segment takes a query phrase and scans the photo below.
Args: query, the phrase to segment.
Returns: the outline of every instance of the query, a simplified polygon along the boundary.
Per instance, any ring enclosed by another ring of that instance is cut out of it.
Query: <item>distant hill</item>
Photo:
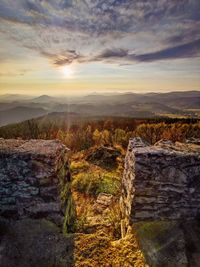
[[[32,99],[31,101],[37,103],[43,103],[54,102],[57,100],[55,99],[57,98],[46,95],[42,95],[38,97]]]
[[[103,94],[92,94],[85,96],[55,96],[43,95],[36,97],[29,97],[21,95],[0,95],[0,126],[3,125],[37,117],[52,112],[63,112],[80,114],[83,116],[110,116],[133,117],[137,117],[137,118],[166,116],[171,117],[200,117],[200,91],[187,91],[185,92],[153,93],[142,94],[127,92],[129,93]]]
[[[178,99],[172,99],[166,103],[170,106],[175,106],[173,107],[177,106],[176,107],[178,106],[181,109],[200,109],[200,96],[196,96],[198,97],[181,97],[177,100]]]
[[[200,98],[200,91],[186,91],[184,92],[180,92],[158,93],[148,93],[144,94],[128,93],[113,95],[90,95],[86,96],[83,98],[85,102],[94,103],[113,103],[111,104],[118,103],[133,103],[131,102],[140,103],[165,103],[165,105],[169,105],[172,104],[172,100],[175,108],[181,107],[182,109],[182,102],[184,98],[185,103],[190,100],[190,105],[197,102],[197,100],[195,100]]]
[[[185,92],[174,92],[158,94],[151,95],[150,98],[155,100],[155,102],[164,103],[167,105],[182,109],[185,108],[185,109],[190,108],[200,108],[200,91],[187,91]]]
[[[86,103],[89,105],[94,104],[96,107],[95,111],[97,111],[100,105],[102,107],[102,111],[104,114],[107,109],[111,114],[113,109],[116,115],[123,114],[127,116],[137,116],[141,117],[149,115],[150,116],[169,115],[196,116],[198,115],[194,112],[190,110],[195,109],[200,110],[200,91],[187,91],[185,92],[180,92],[158,93],[153,93],[141,94],[129,93],[113,95],[89,95],[83,98],[81,104]]]
[[[31,118],[35,118],[45,114],[48,112],[44,109],[40,108],[22,107],[19,106],[14,108],[1,111],[0,112],[0,126],[1,126],[12,123],[20,122]]]

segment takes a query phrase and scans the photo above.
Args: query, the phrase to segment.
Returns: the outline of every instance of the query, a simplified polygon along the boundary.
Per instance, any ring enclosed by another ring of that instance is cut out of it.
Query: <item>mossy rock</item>
[[[117,168],[117,159],[121,154],[118,150],[112,147],[101,146],[91,150],[89,154],[87,155],[86,160],[98,166],[109,170]]]
[[[179,223],[174,221],[155,221],[153,222],[143,222],[135,223],[133,226],[140,244],[140,246],[144,254],[148,264],[153,267],[184,267],[188,266],[188,263],[186,255],[185,242],[184,234]]]

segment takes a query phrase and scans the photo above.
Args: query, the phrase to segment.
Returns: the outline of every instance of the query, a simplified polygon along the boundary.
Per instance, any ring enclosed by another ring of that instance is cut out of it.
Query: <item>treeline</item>
[[[165,122],[160,123],[156,123],[148,124],[150,123],[142,124],[141,124],[136,128],[135,135],[138,136],[142,137],[143,139],[151,144],[153,144],[158,141],[162,139],[168,139],[174,141],[179,141],[183,142],[187,139],[194,138],[200,138],[200,123],[199,121],[195,123],[163,123]]]
[[[103,118],[105,119],[85,120],[80,120],[75,123],[64,120],[62,121],[54,119],[52,120],[44,120],[40,121],[35,119],[12,125],[3,127],[0,128],[0,137],[7,138],[38,139],[59,139],[68,147],[73,151],[78,151],[89,148],[95,145],[120,145],[126,149],[130,137],[139,136],[143,138],[146,141],[152,144],[159,140],[164,138],[174,141],[184,141],[184,140],[192,137],[196,138],[200,137],[200,121],[189,119],[184,120],[172,119],[142,119],[120,118]]]

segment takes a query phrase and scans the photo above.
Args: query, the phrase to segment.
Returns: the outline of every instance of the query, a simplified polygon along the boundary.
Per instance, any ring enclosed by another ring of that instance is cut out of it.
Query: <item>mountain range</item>
[[[50,96],[48,95],[32,96],[13,94],[0,95],[0,126],[18,122],[37,117],[54,112],[70,112],[87,116],[111,116],[134,117],[158,117],[162,116],[169,117],[200,117],[200,91],[186,91],[182,92],[154,93],[139,94],[133,93],[99,94],[92,94],[84,96],[78,96],[74,97],[70,96]]]

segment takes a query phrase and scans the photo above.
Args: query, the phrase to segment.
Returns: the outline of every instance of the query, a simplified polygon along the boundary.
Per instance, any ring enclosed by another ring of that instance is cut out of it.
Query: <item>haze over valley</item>
[[[8,94],[0,96],[0,126],[23,121],[29,119],[35,118],[55,112],[58,112],[57,116],[61,113],[74,113],[80,116],[115,116],[139,118],[164,117],[194,117],[198,118],[200,114],[200,91],[187,91],[183,92],[155,93],[138,94],[134,93],[102,94],[92,94],[83,96],[65,97],[43,95],[39,96],[13,95]]]

